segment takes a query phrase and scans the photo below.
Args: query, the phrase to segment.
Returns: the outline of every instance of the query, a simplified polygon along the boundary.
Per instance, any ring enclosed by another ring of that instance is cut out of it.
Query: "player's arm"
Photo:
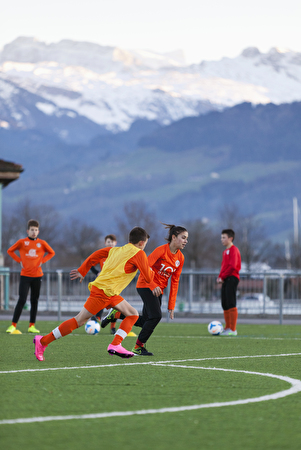
[[[91,268],[93,266],[94,266],[99,263],[101,259],[109,257],[108,256],[109,252],[111,249],[111,247],[107,247],[98,250],[91,254],[82,264],[78,269],[74,269],[74,270],[70,272],[71,274],[75,270],[77,270],[82,277],[86,277],[85,276]],[[75,278],[70,278],[73,279]]]
[[[45,263],[52,258],[55,254],[55,252],[51,247],[45,240],[43,243],[45,252],[46,253],[43,257],[42,262],[43,265]]]
[[[18,263],[21,263],[21,258],[15,253],[17,249],[18,251],[20,246],[20,241],[18,241],[10,247],[7,251],[8,255]]]
[[[180,265],[177,269],[172,275],[171,277],[170,292],[168,305],[168,309],[170,313],[174,311],[175,307],[176,299],[178,290],[179,282],[183,267],[184,263],[184,257],[183,257]]]
[[[147,283],[151,283],[154,277],[154,273],[152,269],[150,268],[147,256],[143,250],[141,250],[129,260],[127,264],[129,263],[135,265],[142,275]],[[125,270],[127,271],[126,267],[125,265]]]
[[[148,257],[148,263],[150,267],[153,267],[155,264],[162,256],[165,252],[165,246],[158,246]],[[152,282],[150,285],[150,289],[151,289],[154,296],[158,297],[163,294],[161,287],[156,285],[156,283]]]

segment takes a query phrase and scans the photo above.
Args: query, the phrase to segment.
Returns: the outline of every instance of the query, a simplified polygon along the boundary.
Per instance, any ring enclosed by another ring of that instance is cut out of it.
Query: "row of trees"
[[[49,263],[50,267],[61,268],[78,267],[84,259],[97,249],[102,247],[104,243],[104,235],[111,233],[116,233],[118,240],[118,246],[127,243],[129,230],[137,225],[145,228],[151,237],[146,249],[146,253],[150,253],[154,248],[164,243],[167,233],[160,221],[146,203],[142,201],[125,203],[123,212],[116,220],[116,229],[104,231],[77,219],[71,219],[65,224],[53,206],[37,205],[28,200],[19,204],[10,214],[3,214],[3,250],[6,266],[16,267],[14,261],[8,257],[6,251],[16,240],[26,236],[26,227],[28,219],[35,218],[40,222],[40,237],[48,242],[56,252],[56,256]],[[201,220],[194,220],[183,224],[178,222],[174,225],[184,225],[189,233],[189,241],[184,251],[185,257],[185,267],[193,267],[203,269],[219,269],[223,248],[220,242],[220,236],[222,228],[233,228],[236,233],[235,243],[240,250],[242,259],[248,269],[256,262],[266,263],[273,268],[301,268],[301,253],[299,249],[293,246],[289,262],[285,250],[284,245],[274,244],[266,238],[264,229],[260,221],[252,216],[243,216],[235,206],[231,205],[224,208],[220,213],[218,223],[213,227]]]

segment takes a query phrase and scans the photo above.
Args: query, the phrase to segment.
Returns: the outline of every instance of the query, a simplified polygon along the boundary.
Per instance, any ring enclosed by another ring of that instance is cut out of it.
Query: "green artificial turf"
[[[238,337],[211,337],[205,324],[159,324],[148,343],[148,349],[154,353],[154,357],[136,357],[126,360],[108,354],[106,348],[112,339],[107,328],[95,336],[88,336],[82,328],[50,345],[45,352],[45,361],[39,363],[34,356],[33,337],[26,332],[28,324],[22,320],[18,326],[23,335],[7,335],[5,331],[10,322],[3,320],[0,324],[1,365],[0,369],[1,385],[0,440],[2,449],[67,449],[78,450],[85,446],[93,448],[146,450],[151,449],[208,449],[223,448],[223,450],[300,449],[301,435],[301,391],[281,398],[253,403],[186,410],[178,408],[258,398],[288,390],[292,385],[285,380],[244,372],[255,372],[301,379],[301,330],[300,326],[272,325],[238,325]],[[47,321],[36,324],[43,335],[50,331],[59,323]],[[42,422],[3,424],[1,420],[39,418]],[[130,350],[135,342],[135,337],[127,337],[123,345]],[[82,414],[102,414],[101,418],[81,418]],[[60,416],[63,420],[45,421],[45,417]],[[172,411],[162,412],[163,408],[176,408]]]

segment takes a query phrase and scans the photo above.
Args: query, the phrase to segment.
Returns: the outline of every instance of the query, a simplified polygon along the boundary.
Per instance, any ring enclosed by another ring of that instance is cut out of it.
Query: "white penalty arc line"
[[[0,421],[0,425],[11,424],[18,424],[44,422],[55,421],[73,420],[96,419],[127,416],[140,415],[156,414],[180,412],[209,408],[240,405],[279,399],[291,395],[301,392],[301,380],[295,379],[289,377],[266,373],[229,369],[192,366],[180,366],[176,364],[160,363],[153,364],[166,367],[185,368],[203,370],[211,370],[227,372],[232,372],[263,376],[278,379],[292,384],[290,388],[276,393],[254,398],[224,402],[218,402],[205,404],[193,405],[155,409],[128,411],[121,411],[79,415],[51,416],[4,420]]]

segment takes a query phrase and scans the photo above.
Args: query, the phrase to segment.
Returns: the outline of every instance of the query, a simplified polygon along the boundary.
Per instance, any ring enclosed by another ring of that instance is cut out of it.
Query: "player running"
[[[139,294],[143,302],[143,311],[134,325],[142,328],[132,352],[137,355],[146,356],[154,355],[146,349],[145,345],[160,321],[162,317],[161,305],[162,303],[162,295],[171,277],[170,291],[168,309],[170,318],[174,320],[174,311],[178,289],[179,281],[184,262],[184,256],[181,251],[186,245],[188,241],[188,233],[185,227],[163,224],[170,231],[166,239],[168,243],[158,247],[148,256],[148,261],[155,274],[153,280],[149,283],[142,273],[139,276],[136,287]],[[117,318],[123,319],[123,315],[118,306],[111,310],[101,323],[102,328]]]
[[[44,352],[48,345],[55,340],[65,336],[84,324],[101,309],[112,307],[117,307],[124,314],[124,319],[114,337],[112,343],[108,346],[107,350],[110,354],[119,356],[123,358],[130,358],[135,354],[126,350],[121,344],[123,340],[131,330],[133,325],[138,318],[138,312],[125,300],[119,295],[135,276],[139,269],[148,284],[153,280],[154,274],[148,264],[147,256],[143,250],[147,243],[149,236],[143,228],[136,227],[131,230],[129,237],[129,243],[121,247],[105,248],[98,250],[88,257],[78,269],[73,269],[70,273],[72,281],[79,278],[81,282],[92,266],[99,262],[100,257],[106,258],[106,261],[100,274],[93,282],[89,283],[90,296],[88,298],[79,314],[73,318],[66,321],[61,324],[46,336],[37,335],[34,340],[35,348],[35,356],[40,361],[44,360]]]

